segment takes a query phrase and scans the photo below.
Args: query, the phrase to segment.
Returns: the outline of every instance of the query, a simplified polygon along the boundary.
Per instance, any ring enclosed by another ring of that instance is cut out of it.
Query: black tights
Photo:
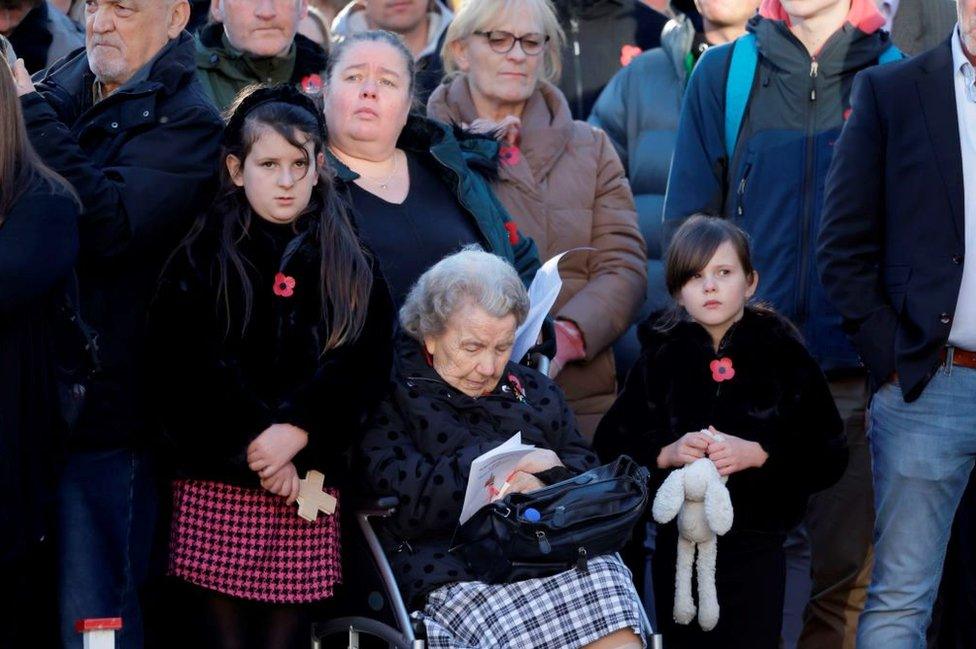
[[[179,621],[184,627],[187,636],[182,646],[215,649],[307,649],[310,645],[310,631],[312,622],[323,620],[317,616],[318,607],[313,605],[283,604],[250,601],[232,597],[186,584],[179,589],[183,608],[186,613]],[[180,632],[173,628],[174,636],[179,636]]]

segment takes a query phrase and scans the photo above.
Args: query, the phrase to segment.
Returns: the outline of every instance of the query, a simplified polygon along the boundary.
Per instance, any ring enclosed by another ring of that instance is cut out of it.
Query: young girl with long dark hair
[[[694,620],[687,626],[673,622],[677,530],[675,521],[659,527],[652,567],[658,624],[670,648],[773,649],[778,648],[784,596],[786,535],[803,517],[808,496],[837,482],[846,465],[847,453],[842,424],[822,372],[801,341],[793,325],[768,308],[748,304],[760,279],[752,265],[747,236],[728,220],[695,215],[677,231],[666,254],[666,282],[675,303],[673,311],[639,326],[642,352],[618,400],[600,425],[593,445],[604,460],[626,453],[651,468],[653,486],[659,486],[671,471],[704,457],[711,459],[722,476],[726,476],[735,516],[731,531],[719,538],[716,577],[720,616],[717,627],[704,632]]]
[[[325,474],[327,491],[335,497],[343,480],[345,452],[361,420],[387,384],[392,354],[393,311],[388,289],[335,195],[324,162],[325,126],[313,102],[294,89],[280,86],[256,89],[237,100],[225,132],[221,183],[216,201],[169,262],[150,316],[151,345],[164,439],[178,477],[173,484],[173,517],[170,540],[170,573],[192,586],[188,599],[198,612],[189,628],[195,640],[208,647],[291,647],[308,641],[307,604],[327,599],[340,579],[338,514],[320,514],[314,523],[299,517],[294,503],[305,472],[312,468]]]

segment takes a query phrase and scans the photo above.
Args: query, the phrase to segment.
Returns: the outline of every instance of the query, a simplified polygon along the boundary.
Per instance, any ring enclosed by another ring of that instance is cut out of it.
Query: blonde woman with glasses
[[[627,329],[644,299],[646,283],[646,247],[638,228],[633,196],[618,156],[605,133],[572,118],[567,100],[554,84],[561,71],[560,54],[565,38],[550,0],[483,0],[464,4],[449,28],[442,54],[449,77],[429,98],[428,116],[496,135],[500,142],[500,170],[492,188],[520,228],[537,243],[542,261],[575,247],[584,249],[568,255],[559,266],[564,286],[551,314],[556,319],[557,351],[550,374],[565,391],[584,437],[590,440],[600,419],[613,402],[616,394],[615,369],[611,345]]]

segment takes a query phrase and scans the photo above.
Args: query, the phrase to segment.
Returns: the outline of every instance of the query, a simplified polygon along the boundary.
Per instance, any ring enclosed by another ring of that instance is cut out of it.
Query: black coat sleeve
[[[44,161],[73,185],[84,206],[80,231],[83,256],[108,257],[157,245],[159,240],[173,240],[159,235],[171,234],[176,223],[181,228],[187,225],[186,215],[195,214],[206,201],[215,175],[222,125],[216,113],[202,106],[191,106],[173,114],[160,116],[152,129],[134,130],[115,151],[109,163],[100,167],[82,149],[74,135],[45,98],[46,89],[42,83],[36,92],[24,96],[21,101],[31,142]]]
[[[313,376],[276,407],[274,417],[275,422],[288,422],[309,433],[309,444],[293,459],[302,474],[307,468],[317,468],[327,465],[351,446],[362,427],[369,412],[377,406],[388,385],[393,355],[394,308],[388,287],[378,267],[374,265],[374,280],[370,296],[367,318],[362,331],[356,340],[326,354]]]
[[[897,314],[885,295],[882,283],[884,220],[884,135],[875,92],[869,75],[860,74],[855,79],[851,95],[852,112],[836,145],[826,183],[823,217],[818,241],[817,260],[822,282],[832,303],[844,319],[844,326],[876,382],[884,382],[895,370],[894,338],[897,327]]]
[[[25,303],[48,293],[70,273],[78,255],[78,209],[73,199],[64,194],[29,192],[22,197],[0,223],[0,314],[12,312]]]
[[[366,461],[365,477],[368,487],[376,494],[398,496],[400,503],[392,520],[392,531],[405,541],[432,533],[451,533],[457,525],[461,512],[471,464],[478,456],[499,445],[499,440],[490,440],[467,446],[455,453],[447,455],[431,452],[424,438],[432,432],[416,430],[400,410],[405,406],[397,397],[399,390],[395,390],[389,399],[384,401],[374,415],[361,442],[362,453]]]
[[[601,421],[594,436],[594,448],[603,462],[610,462],[622,455],[627,455],[651,470],[652,475],[656,473],[657,457],[662,448],[673,441],[668,432],[665,396],[654,376],[654,350],[645,349],[629,373],[624,388],[611,408]]]
[[[152,304],[148,320],[147,363],[152,389],[153,406],[162,425],[162,441],[165,452],[172,455],[177,466],[203,476],[251,476],[246,461],[246,446],[259,434],[274,422],[274,408],[259,396],[233,355],[223,352],[226,333],[218,322],[218,309],[223,308],[203,276],[193,268],[184,254],[178,253],[165,271]]]
[[[783,352],[782,357],[794,359],[780,381],[782,385],[789,386],[779,410],[783,413],[782,423],[773,434],[762,436],[757,440],[768,454],[767,461],[757,471],[765,474],[773,489],[791,489],[807,496],[832,486],[839,480],[847,466],[848,452],[843,423],[836,406],[827,381],[816,362],[799,342],[794,342]]]

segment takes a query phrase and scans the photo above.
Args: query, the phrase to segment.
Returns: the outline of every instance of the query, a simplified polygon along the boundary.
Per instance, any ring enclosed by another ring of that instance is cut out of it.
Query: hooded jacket
[[[71,183],[85,207],[79,222],[81,251],[78,264],[79,302],[82,316],[97,336],[102,369],[89,386],[83,411],[71,442],[75,448],[123,448],[141,442],[147,428],[140,377],[147,307],[165,260],[189,228],[195,215],[210,202],[223,124],[196,80],[191,37],[185,32],[165,45],[152,61],[111,95],[94,104],[94,79],[84,50],[47,70],[34,91],[21,98],[28,134],[41,159]]]
[[[814,247],[820,224],[825,179],[836,140],[848,114],[851,87],[855,74],[875,64],[890,44],[887,33],[879,30],[884,22],[872,0],[854,0],[847,22],[828,39],[814,58],[789,30],[786,13],[778,0],[765,0],[747,28],[756,38],[760,58],[751,96],[741,127],[738,144],[730,160],[725,147],[725,82],[734,43],[712,48],[699,61],[686,92],[665,203],[665,238],[687,217],[698,212],[721,213],[752,235],[754,265],[763,277],[757,298],[769,302],[799,327],[812,352],[827,372],[859,369],[859,360],[841,327],[841,318],[828,300],[815,268]]]
[[[434,0],[433,9],[428,14],[429,27],[427,44],[424,49],[416,58],[415,95],[420,105],[426,105],[428,97],[441,81],[444,74],[441,52],[449,25],[455,16],[442,0]],[[341,42],[345,37],[371,29],[367,21],[362,4],[357,0],[353,0],[336,15],[331,27],[331,35],[335,42]]]
[[[387,544],[397,581],[407,600],[422,607],[421,596],[445,583],[474,580],[460,557],[448,552],[460,516],[472,460],[520,432],[523,443],[554,451],[571,475],[597,466],[597,456],[590,451],[577,431],[573,417],[558,387],[544,376],[527,367],[510,362],[492,393],[475,399],[453,388],[427,363],[420,344],[402,334],[397,341],[397,357],[391,392],[378,408],[361,439],[360,447],[365,466],[360,472],[374,493],[399,497],[399,505],[390,523]],[[570,477],[552,470],[537,475],[545,484]]]
[[[530,237],[523,235],[514,228],[505,227],[513,220],[492,191],[486,175],[494,174],[497,166],[498,145],[493,139],[456,132],[445,124],[411,114],[397,142],[397,146],[411,154],[424,157],[437,172],[445,185],[445,200],[456,199],[465,213],[470,216],[481,236],[484,249],[508,260],[515,268],[526,286],[530,285],[540,265],[537,247]],[[349,204],[353,205],[349,185],[360,177],[328,151],[327,155],[336,175],[336,188]],[[410,254],[406,248],[403,254]]]
[[[292,83],[304,91],[317,94],[321,92],[328,57],[321,47],[303,35],[297,33],[291,47],[285,56],[259,59],[239,51],[232,47],[226,38],[221,24],[211,24],[204,27],[195,37],[195,57],[198,77],[204,90],[220,111],[224,111],[243,88],[256,83]]]
[[[543,260],[575,248],[593,248],[568,255],[559,263],[563,287],[550,315],[574,322],[585,339],[586,357],[580,362],[568,363],[556,379],[571,404],[584,437],[591,438],[597,423],[616,397],[615,367],[611,344],[629,327],[643,300],[646,285],[644,241],[638,230],[631,192],[617,155],[605,133],[572,118],[566,100],[555,86],[542,80],[522,112],[520,145],[504,157],[492,189],[519,225],[519,229],[536,242]],[[427,111],[432,117],[457,124],[473,122],[478,116],[465,74],[438,88],[431,97]]]
[[[672,469],[657,469],[656,459],[662,448],[688,433],[714,426],[718,431],[759,443],[769,456],[763,466],[731,474],[727,484],[735,513],[733,530],[788,533],[803,517],[808,495],[834,485],[847,466],[847,448],[842,423],[823,373],[800,341],[792,325],[774,313],[747,308],[742,319],[729,329],[716,352],[707,330],[692,320],[682,321],[667,331],[659,331],[655,318],[643,322],[639,331],[643,351],[616,403],[599,426],[593,447],[605,462],[625,453],[651,469],[651,482],[656,490]],[[713,361],[728,359],[734,372],[729,380],[717,381]]]
[[[641,0],[555,0],[554,4],[567,38],[562,54],[563,72],[558,86],[567,99],[574,119],[586,120],[596,99],[612,76],[639,53],[659,46],[662,29],[669,18],[646,6]]]

